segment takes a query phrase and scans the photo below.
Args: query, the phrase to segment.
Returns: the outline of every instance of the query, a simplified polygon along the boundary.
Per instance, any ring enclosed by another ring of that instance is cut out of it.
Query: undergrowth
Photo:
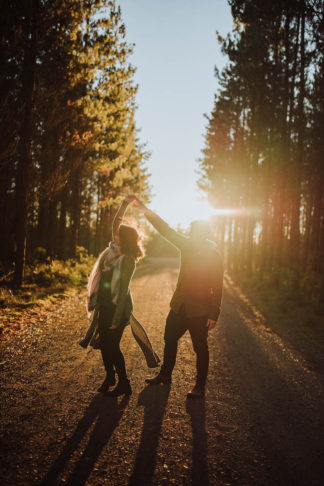
[[[37,254],[31,265],[26,266],[24,284],[18,289],[13,288],[10,281],[2,280],[0,288],[0,306],[1,310],[0,319],[0,327],[4,326],[6,322],[12,318],[18,317],[25,309],[37,306],[42,306],[59,298],[70,294],[77,289],[85,288],[87,283],[88,277],[95,260],[94,256],[89,256],[86,249],[78,247],[75,259],[69,259],[64,261],[55,259],[52,260],[44,255],[41,248],[37,248]]]

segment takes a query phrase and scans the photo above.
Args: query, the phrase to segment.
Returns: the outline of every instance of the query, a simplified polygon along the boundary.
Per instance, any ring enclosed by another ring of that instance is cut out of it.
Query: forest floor
[[[293,319],[288,323],[266,319],[226,276],[222,310],[218,325],[209,335],[210,361],[208,388],[205,400],[186,400],[186,394],[194,382],[195,360],[188,332],[180,341],[178,358],[171,386],[145,386],[144,379],[155,371],[148,371],[143,358],[129,328],[125,330],[122,345],[134,393],[128,399],[104,397],[96,391],[104,376],[100,353],[93,350],[84,350],[77,344],[87,328],[83,291],[74,293],[36,310],[27,310],[21,317],[19,331],[6,333],[2,339],[0,365],[2,377],[1,405],[1,485],[8,485],[138,485],[234,485],[309,486],[324,485],[324,351],[323,326],[296,325]],[[155,259],[139,268],[132,285],[136,316],[144,325],[159,355],[163,353],[163,329],[177,275],[177,260]]]

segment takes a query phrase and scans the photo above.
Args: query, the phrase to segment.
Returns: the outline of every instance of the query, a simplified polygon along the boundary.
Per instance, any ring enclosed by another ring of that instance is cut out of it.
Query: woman
[[[139,236],[135,228],[121,223],[128,205],[135,200],[135,196],[126,196],[113,221],[113,240],[108,247],[100,256],[93,270],[92,275],[99,276],[97,286],[92,284],[95,279],[90,277],[88,291],[88,310],[96,311],[101,353],[106,372],[106,377],[98,391],[103,392],[109,396],[118,396],[124,394],[128,395],[132,392],[130,383],[127,376],[124,357],[120,348],[120,343],[124,329],[130,318],[133,308],[133,304],[129,287],[137,262],[143,255]],[[115,370],[119,380],[117,386],[111,392],[107,391],[109,387],[115,385]],[[91,286],[96,290],[91,292]]]

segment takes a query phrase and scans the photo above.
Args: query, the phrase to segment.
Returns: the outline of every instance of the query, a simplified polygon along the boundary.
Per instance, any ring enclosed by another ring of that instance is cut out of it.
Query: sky
[[[140,141],[147,144],[146,149],[152,154],[146,164],[149,174],[153,197],[149,206],[174,227],[180,224],[185,229],[193,219],[208,219],[213,212],[206,200],[202,202],[203,194],[197,189],[198,167],[197,160],[204,145],[204,134],[207,121],[204,115],[211,112],[217,87],[217,81],[214,75],[214,67],[222,68],[227,63],[217,42],[216,31],[224,35],[232,30],[232,17],[226,0],[120,0],[123,18],[127,31],[127,42],[135,44],[131,62],[137,69],[134,80],[138,85],[136,122],[140,132]]]

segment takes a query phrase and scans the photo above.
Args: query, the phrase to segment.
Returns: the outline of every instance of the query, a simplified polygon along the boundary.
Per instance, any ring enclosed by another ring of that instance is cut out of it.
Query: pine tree
[[[10,212],[16,211],[16,225],[13,217],[3,219],[6,231],[12,231],[16,245],[15,260],[15,280],[18,286],[22,283],[27,240],[27,252],[30,258],[36,246],[45,247],[48,256],[75,257],[78,245],[82,244],[92,251],[97,251],[106,244],[109,237],[108,227],[121,194],[136,190],[146,198],[149,191],[146,170],[143,163],[147,155],[138,139],[134,120],[136,88],[133,79],[135,70],[128,60],[133,48],[126,42],[126,30],[122,20],[120,7],[114,1],[102,0],[79,1],[73,0],[38,1],[30,0],[22,5],[12,2],[4,2],[3,32],[0,61],[5,75],[1,81],[2,91],[1,104],[4,108],[0,120],[5,133],[7,120],[11,120],[13,111],[18,112],[18,119],[10,122],[7,139],[0,143],[1,169],[5,176],[3,184],[4,194],[0,201],[2,208],[9,206]],[[8,250],[3,258],[7,269],[13,256]],[[9,247],[10,236],[5,246]]]
[[[277,285],[288,282],[295,294],[300,289],[310,289],[309,281],[323,281],[323,270],[310,255],[318,255],[323,252],[322,225],[323,217],[322,194],[323,181],[319,161],[324,154],[318,139],[323,108],[322,87],[322,48],[323,4],[302,0],[278,1],[266,4],[260,1],[230,0],[235,30],[225,39],[220,39],[223,51],[229,57],[229,63],[219,77],[220,90],[215,99],[215,106],[208,123],[205,148],[200,162],[201,176],[199,185],[208,195],[209,200],[217,207],[234,208],[237,212],[223,218],[221,237],[226,241],[229,269],[249,275],[253,272]],[[314,287],[309,291],[314,295],[318,295]]]

